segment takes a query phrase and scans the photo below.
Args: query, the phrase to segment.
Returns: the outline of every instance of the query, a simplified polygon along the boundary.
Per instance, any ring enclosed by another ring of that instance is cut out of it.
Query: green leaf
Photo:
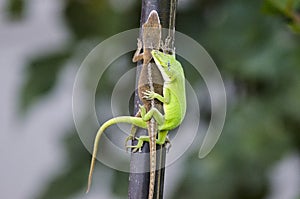
[[[65,62],[70,55],[70,51],[65,51],[61,52],[57,52],[47,55],[45,55],[34,60],[30,63],[26,69],[26,78],[22,89],[20,106],[22,111],[26,111],[30,105],[34,103],[38,98],[47,93],[53,88],[55,84],[60,71],[63,66],[64,66]]]

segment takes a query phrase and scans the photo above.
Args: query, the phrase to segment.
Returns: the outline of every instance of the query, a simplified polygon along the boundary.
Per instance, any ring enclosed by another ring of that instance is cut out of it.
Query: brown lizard
[[[148,19],[142,26],[142,41],[138,38],[138,47],[133,57],[132,61],[135,62],[143,60],[143,64],[140,75],[138,86],[138,91],[139,97],[142,101],[147,111],[154,107],[156,103],[160,103],[156,100],[152,100],[150,101],[144,98],[144,92],[149,91],[154,91],[162,94],[162,84],[158,84],[158,82],[163,82],[162,77],[158,76],[151,76],[152,70],[157,70],[155,74],[160,74],[154,63],[151,62],[152,58],[151,51],[160,49],[162,45],[161,36],[161,27],[160,20],[158,14],[155,10],[152,10],[149,15]],[[148,199],[152,199],[154,194],[154,189],[156,169],[156,146],[157,126],[153,117],[151,120],[147,122],[148,129],[148,133],[150,138],[149,147],[150,145],[150,173],[149,192]],[[135,129],[133,129],[132,134],[129,138],[134,138]],[[136,116],[140,116],[139,111]],[[143,53],[140,52],[143,48]]]

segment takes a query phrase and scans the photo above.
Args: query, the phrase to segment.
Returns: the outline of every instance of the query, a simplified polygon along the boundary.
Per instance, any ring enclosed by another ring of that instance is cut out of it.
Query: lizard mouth
[[[163,62],[162,64],[163,60],[162,62],[163,59],[160,53],[155,50],[152,50],[151,53],[154,59],[155,63],[161,67],[163,66]]]
[[[152,50],[151,53],[156,63],[160,63],[158,64],[162,66],[164,65],[162,59],[163,61],[163,58],[161,54],[162,53],[156,50]]]

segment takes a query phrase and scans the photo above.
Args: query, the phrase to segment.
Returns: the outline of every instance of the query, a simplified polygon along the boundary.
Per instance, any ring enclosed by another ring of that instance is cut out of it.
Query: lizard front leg
[[[143,59],[143,53],[141,53],[142,46],[142,42],[138,37],[137,41],[138,41],[137,45],[137,49],[132,59],[133,62],[136,62]]]
[[[164,96],[161,96],[160,94],[153,92],[155,91],[148,90],[142,93],[144,94],[143,98],[147,100],[149,100],[156,99],[165,104],[168,104],[170,101],[170,91],[169,89],[165,89],[164,92]]]

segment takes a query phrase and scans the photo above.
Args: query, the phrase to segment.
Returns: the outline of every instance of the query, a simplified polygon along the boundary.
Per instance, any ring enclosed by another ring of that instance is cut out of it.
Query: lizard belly
[[[179,126],[182,121],[182,111],[180,106],[176,105],[179,102],[173,102],[167,105],[164,105],[164,110],[165,116],[164,114],[165,120],[165,121],[163,125],[158,129],[163,130],[168,130],[168,131],[173,129]],[[175,101],[178,99],[172,99]]]
[[[160,126],[162,127],[158,129],[162,130],[166,130],[169,131],[174,129],[179,126],[180,122],[181,124],[181,119],[179,118],[174,117],[166,119],[164,125]]]

